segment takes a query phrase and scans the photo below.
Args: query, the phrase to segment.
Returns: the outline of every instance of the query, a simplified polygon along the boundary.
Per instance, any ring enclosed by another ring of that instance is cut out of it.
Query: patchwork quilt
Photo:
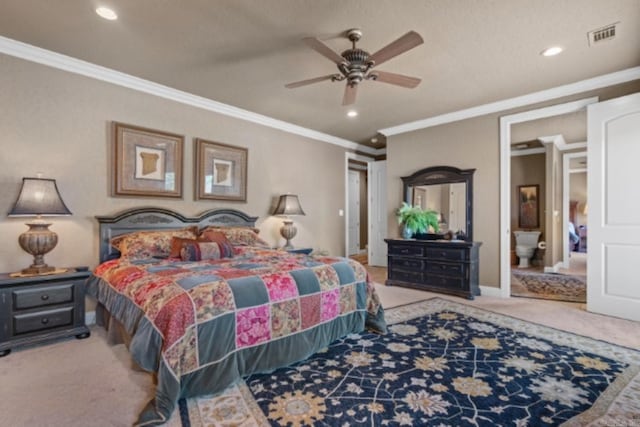
[[[137,425],[153,425],[165,422],[173,411],[179,398],[220,392],[242,377],[253,373],[269,371],[306,358],[344,335],[362,331],[366,326],[381,333],[386,331],[383,311],[373,285],[368,279],[366,270],[361,264],[346,258],[292,254],[286,252],[248,247],[235,247],[236,255],[229,259],[186,262],[175,259],[112,260],[99,265],[87,283],[87,292],[94,297],[123,325],[131,337],[130,350],[134,359],[142,368],[156,373],[158,382],[155,397],[140,415]]]

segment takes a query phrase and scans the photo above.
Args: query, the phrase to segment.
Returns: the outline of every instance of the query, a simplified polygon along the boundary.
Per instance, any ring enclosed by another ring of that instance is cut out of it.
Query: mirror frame
[[[412,186],[443,184],[464,182],[466,185],[466,228],[465,232],[466,236],[465,241],[473,241],[473,175],[476,169],[459,169],[455,167],[447,166],[435,166],[422,169],[409,176],[402,177],[403,187],[404,201],[409,204],[413,204],[412,199]]]

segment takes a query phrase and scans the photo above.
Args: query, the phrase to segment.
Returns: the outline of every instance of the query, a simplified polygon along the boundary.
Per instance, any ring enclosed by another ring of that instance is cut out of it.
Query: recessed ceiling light
[[[378,138],[374,137],[370,139],[371,143],[375,143],[374,144],[378,142]]]
[[[554,56],[562,52],[563,50],[562,48],[558,46],[553,46],[555,47],[550,47],[546,49],[541,52],[541,55],[548,57],[550,56]]]
[[[350,117],[354,117],[358,116],[358,112],[354,110],[351,110],[347,112],[347,116]]]
[[[106,7],[99,7],[96,9],[96,13],[103,18],[109,20],[116,20],[118,17],[116,13],[111,9]]]

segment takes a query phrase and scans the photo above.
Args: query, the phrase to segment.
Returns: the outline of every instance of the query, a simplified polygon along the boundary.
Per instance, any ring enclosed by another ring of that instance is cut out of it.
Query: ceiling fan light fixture
[[[307,37],[302,40],[311,48],[333,62],[337,66],[339,73],[333,75],[323,76],[285,84],[286,88],[292,89],[327,80],[334,82],[346,80],[345,90],[342,105],[345,106],[355,104],[358,85],[364,80],[377,81],[407,88],[414,88],[420,83],[421,79],[404,75],[377,70],[373,73],[372,68],[393,58],[423,43],[422,37],[416,31],[409,31],[404,35],[372,54],[355,46],[362,36],[362,31],[358,29],[352,29],[347,32],[347,37],[352,43],[352,47],[339,54],[330,48],[318,38],[312,37]],[[357,114],[348,117],[355,117]]]
[[[102,7],[98,7],[95,11],[99,16],[107,20],[117,20],[118,17],[116,13],[111,9],[107,7],[101,6]]]

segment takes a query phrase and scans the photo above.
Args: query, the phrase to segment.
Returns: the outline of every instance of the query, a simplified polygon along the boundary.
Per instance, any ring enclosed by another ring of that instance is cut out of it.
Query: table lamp
[[[62,200],[54,179],[32,178],[23,178],[22,188],[14,205],[8,216],[12,217],[25,216],[36,216],[34,220],[26,223],[30,228],[19,236],[19,243],[22,249],[34,257],[33,265],[22,270],[22,274],[44,274],[55,271],[55,267],[49,266],[44,262],[44,255],[54,249],[58,240],[57,234],[49,229],[50,223],[42,219],[42,216],[63,216],[72,215]]]
[[[297,233],[297,230],[289,216],[298,215],[306,215],[302,209],[297,195],[287,194],[280,196],[278,203],[272,215],[284,216],[284,225],[281,227],[280,232],[281,236],[287,240],[282,249],[289,250],[294,248],[290,241],[294,238]]]

